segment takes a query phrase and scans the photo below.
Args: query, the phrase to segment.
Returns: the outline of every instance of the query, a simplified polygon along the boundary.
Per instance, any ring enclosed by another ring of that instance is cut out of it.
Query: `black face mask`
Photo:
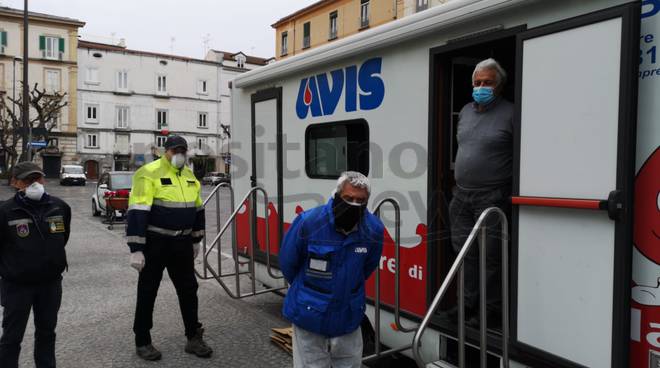
[[[341,198],[339,194],[335,194],[333,202],[333,211],[336,227],[346,232],[351,231],[358,224],[364,213],[366,205],[353,205],[348,203]]]

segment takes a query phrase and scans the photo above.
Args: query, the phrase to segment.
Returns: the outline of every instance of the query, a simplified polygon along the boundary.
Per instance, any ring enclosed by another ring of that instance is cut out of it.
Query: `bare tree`
[[[26,151],[19,146],[19,144],[25,145],[28,142],[23,142],[23,134],[25,130],[23,127],[22,116],[18,112],[22,111],[22,106],[23,102],[20,96],[15,99],[7,96],[4,98],[0,98],[0,149],[4,150],[5,154],[4,159],[4,167],[8,169],[12,167],[20,157],[26,154]],[[53,92],[47,91],[38,87],[38,83],[35,83],[29,94],[30,116],[28,122],[33,131],[33,140],[39,139],[47,140],[51,132],[56,126],[56,117],[58,117],[60,112],[68,103],[65,99],[67,93]]]

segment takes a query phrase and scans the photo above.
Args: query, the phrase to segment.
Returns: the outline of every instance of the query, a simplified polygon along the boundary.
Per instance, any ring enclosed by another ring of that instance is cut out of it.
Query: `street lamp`
[[[32,140],[32,131],[29,122],[29,93],[28,70],[28,41],[29,37],[28,32],[28,0],[24,0],[23,25],[23,89],[22,120],[23,126],[27,132],[27,138],[24,140],[23,147],[27,148],[27,161],[32,161],[32,150],[30,144]]]
[[[16,62],[22,59],[19,59],[21,58],[15,56],[14,58],[13,56],[13,70],[12,91],[12,98],[15,102],[16,98]],[[12,112],[15,117],[15,103],[12,103]]]

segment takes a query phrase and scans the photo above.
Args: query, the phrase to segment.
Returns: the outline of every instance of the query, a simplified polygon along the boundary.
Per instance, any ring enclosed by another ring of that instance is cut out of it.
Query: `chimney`
[[[119,43],[116,45],[120,47],[126,48],[126,43],[125,38],[120,38]]]

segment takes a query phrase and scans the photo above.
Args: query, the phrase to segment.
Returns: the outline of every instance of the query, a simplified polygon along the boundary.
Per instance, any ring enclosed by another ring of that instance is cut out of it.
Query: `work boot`
[[[203,358],[208,358],[212,355],[213,351],[205,342],[203,339],[204,328],[198,328],[194,336],[188,339],[188,340],[184,349],[186,353],[197,355],[195,356]]]
[[[439,315],[442,320],[452,325],[456,325],[458,320],[458,308],[459,307],[455,306],[447,310],[440,311]]]
[[[452,325],[458,325],[458,306],[454,306],[447,310],[441,311],[439,314],[440,318],[446,322]],[[473,309],[466,306],[464,310],[464,317],[468,322],[472,318],[475,313]]]
[[[136,350],[137,355],[141,358],[148,361],[153,361],[160,360],[162,356],[161,352],[156,349],[152,344],[148,344],[148,345],[137,347]]]
[[[502,325],[502,315],[501,311],[498,307],[497,309],[487,309],[487,324],[488,324],[487,328],[490,329],[500,330]],[[467,326],[477,329],[481,328],[480,327],[480,316],[478,311],[474,316],[467,321]]]

